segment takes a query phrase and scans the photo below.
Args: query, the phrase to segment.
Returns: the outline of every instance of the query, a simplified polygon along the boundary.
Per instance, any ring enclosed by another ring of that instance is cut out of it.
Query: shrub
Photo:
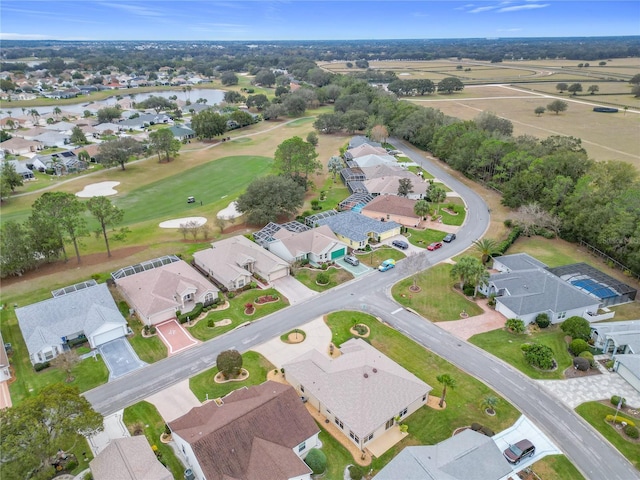
[[[593,354],[589,351],[584,351],[579,354],[579,357],[587,359],[589,361],[590,365],[592,368],[595,367],[595,360]]]
[[[564,321],[561,325],[561,330],[574,339],[579,338],[585,340],[589,339],[591,332],[590,324],[587,320],[579,316],[573,316]]]
[[[228,291],[227,296],[229,299],[233,299],[235,296],[235,292],[229,292]]]
[[[495,295],[490,295],[488,301],[488,306],[491,307],[495,307],[496,305],[496,299]]]
[[[465,296],[473,296],[475,292],[475,288],[474,286],[469,284],[465,284],[463,287],[463,292]]]
[[[230,378],[237,377],[242,367],[243,361],[241,354],[236,350],[227,350],[222,352],[217,356],[216,363],[218,370],[222,373],[225,378]]]
[[[517,239],[522,233],[522,229],[518,226],[517,226],[512,229],[507,239],[500,243],[496,249],[496,254],[503,255]]]
[[[478,423],[474,422],[475,423],[472,423],[470,428],[474,431],[479,431],[482,427],[482,425]]]
[[[355,326],[354,324],[354,330],[360,335],[366,335],[368,332],[368,328],[364,325],[360,324],[356,324]]]
[[[507,320],[505,324],[506,328],[514,332],[515,333],[520,334],[525,332],[526,328],[523,320],[514,318],[512,318]]]
[[[74,469],[78,467],[78,463],[76,460],[72,460],[68,462],[65,467],[65,470],[69,471],[73,471]]]
[[[483,426],[480,430],[480,432],[489,437],[493,437],[495,434],[495,432],[489,428],[485,426]]]
[[[309,452],[305,458],[305,462],[313,472],[313,474],[319,474],[323,473],[326,469],[327,463],[327,458],[324,452],[316,448],[312,448]]]
[[[157,329],[156,328],[156,327],[152,325],[149,329],[149,333],[153,335],[156,334]]]
[[[589,370],[590,366],[590,363],[588,359],[581,357],[577,357],[573,359],[573,364],[576,369],[581,371],[585,371]]]
[[[617,407],[620,401],[620,396],[616,395],[615,395],[611,397],[610,402],[613,405]],[[626,400],[623,396],[621,407],[625,407],[626,405]]]
[[[505,219],[503,223],[505,227],[510,228],[513,226],[513,221],[510,219]]]
[[[628,427],[629,426],[635,427],[635,423],[633,421],[623,417],[609,414],[604,419],[608,422],[613,422],[615,418],[615,423],[626,423]]]
[[[608,369],[612,369],[614,365],[614,361],[612,360],[610,360],[606,362],[605,367]]]
[[[327,270],[328,269],[328,265],[327,263],[323,263],[321,266],[322,271],[323,270]]]
[[[37,373],[38,372],[47,368],[50,366],[50,362],[41,362],[43,363],[38,363],[34,364],[34,369]]]
[[[589,346],[587,342],[584,340],[579,338],[575,338],[577,339],[572,340],[569,346],[569,350],[574,356],[578,356],[581,353],[589,350]]]
[[[203,304],[201,302],[197,302],[192,311],[182,314],[178,314],[177,317],[181,324],[185,323],[190,320],[195,320],[202,312],[203,308]]]
[[[633,439],[637,439],[640,437],[640,433],[637,427],[628,424],[624,429],[625,434],[629,437]]]
[[[214,324],[214,320],[215,319],[211,318],[207,320],[207,326],[211,328],[215,326]]]
[[[320,284],[325,285],[329,283],[330,279],[330,277],[328,273],[323,271],[318,274],[316,278],[317,283]]]
[[[361,480],[364,476],[366,472],[365,471],[364,467],[358,466],[360,465],[352,465],[348,467],[350,479],[353,480]]]
[[[550,320],[548,314],[544,313],[541,313],[536,316],[535,322],[538,326],[538,327],[542,329],[547,328],[550,324]]]
[[[249,302],[245,304],[245,309],[249,311],[254,309],[254,307],[253,303]]]
[[[525,359],[531,365],[544,370],[551,370],[554,366],[553,352],[549,346],[533,343],[524,353]]]

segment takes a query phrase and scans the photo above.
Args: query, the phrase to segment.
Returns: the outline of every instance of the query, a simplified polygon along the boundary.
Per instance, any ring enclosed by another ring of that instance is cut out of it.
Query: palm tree
[[[28,114],[32,117],[34,124],[37,124],[37,120],[40,116],[39,112],[35,109],[31,109]]]
[[[481,254],[481,259],[483,264],[487,264],[487,263],[497,252],[497,242],[492,239],[485,238],[478,240],[474,241],[473,243],[477,252]]]
[[[53,110],[53,113],[56,118],[62,113],[61,109],[59,107],[55,107]]]
[[[500,400],[496,397],[492,395],[488,395],[486,396],[485,396],[482,402],[482,406],[486,411],[488,414],[493,415],[495,414],[495,408],[498,404]]]
[[[419,216],[423,221],[428,214],[429,214],[430,208],[428,201],[421,199],[416,202],[414,206],[414,213]]]
[[[439,185],[434,184],[430,186],[428,193],[429,199],[432,202],[437,204],[436,213],[437,213],[440,207],[440,203],[444,202],[446,198],[446,191]]]
[[[436,377],[437,381],[443,385],[443,389],[439,404],[440,408],[444,407],[445,398],[446,396],[447,388],[454,389],[456,386],[456,380],[448,374],[441,374]]]
[[[460,289],[463,289],[465,283],[471,283],[476,280],[480,280],[483,276],[482,272],[486,272],[486,269],[480,260],[474,257],[468,256],[462,256],[452,268],[450,274],[452,278],[457,278],[460,282]]]

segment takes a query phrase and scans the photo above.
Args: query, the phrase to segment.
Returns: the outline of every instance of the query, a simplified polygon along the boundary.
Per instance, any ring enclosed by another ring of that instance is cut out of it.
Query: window
[[[211,293],[207,293],[205,296],[204,301],[206,304],[214,302],[213,301],[213,294]]]
[[[560,319],[564,319],[566,316],[566,312],[560,312],[559,314],[558,312],[557,318]]]
[[[374,433],[372,433],[365,438],[365,442],[367,442],[373,439],[374,435]]]
[[[45,353],[45,360],[47,361],[53,359],[54,355],[52,351],[48,351],[46,352]]]
[[[337,425],[342,429],[344,428],[343,422],[336,417],[335,418],[334,420]]]
[[[307,441],[303,442],[298,446],[298,451],[299,453],[305,450],[306,446],[306,442]]]
[[[388,420],[385,425],[385,429],[387,429],[391,428],[394,424],[395,421],[394,418],[392,418]]]
[[[427,394],[425,394],[422,398],[423,403],[425,400],[426,402],[427,396]]]
[[[304,392],[305,390],[303,385],[300,385],[300,388],[301,392]]]
[[[406,408],[402,410],[399,414],[400,418],[401,417],[407,414],[408,409]]]
[[[359,437],[352,431],[351,432],[350,430],[349,435],[356,443],[359,443]]]

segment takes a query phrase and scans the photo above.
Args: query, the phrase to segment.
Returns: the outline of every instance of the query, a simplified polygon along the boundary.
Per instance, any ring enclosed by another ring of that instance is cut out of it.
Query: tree
[[[14,164],[6,160],[2,162],[2,166],[0,170],[0,180],[3,186],[1,191],[0,197],[6,197],[8,192],[5,191],[6,188],[12,192],[15,191],[15,188],[23,185],[23,177],[17,172]]]
[[[122,112],[120,108],[116,107],[105,107],[97,111],[97,116],[99,123],[107,123],[112,121],[121,117]]]
[[[414,206],[414,213],[419,216],[423,221],[429,213],[430,211],[430,206],[427,200],[421,199],[416,202]]]
[[[52,112],[57,119],[60,116],[62,112],[60,108],[58,107],[54,107],[53,112]]]
[[[557,90],[561,93],[562,93],[569,88],[567,83],[558,83],[556,86],[556,90]]]
[[[284,99],[282,106],[288,115],[293,117],[297,117],[303,115],[306,109],[307,105],[305,99],[300,96],[292,94],[288,94]]]
[[[37,109],[32,109],[29,111],[29,115],[31,115],[34,124],[37,124],[40,117],[40,115]]]
[[[277,120],[278,117],[284,115],[285,111],[283,105],[274,103],[266,106],[263,112],[263,118],[266,120]],[[314,126],[315,128],[315,123]]]
[[[513,124],[507,119],[498,117],[494,112],[484,111],[474,118],[476,124],[480,129],[490,133],[497,133],[506,136],[511,136],[513,129]]]
[[[110,140],[102,143],[98,146],[98,152],[97,161],[102,164],[108,167],[118,165],[120,165],[122,170],[125,170],[125,164],[134,156],[138,155],[144,151],[144,147],[141,143],[130,137],[123,137],[114,140]]]
[[[280,176],[269,176],[255,179],[247,188],[246,192],[237,199],[237,210],[247,214],[248,223],[256,225],[264,225],[271,221],[275,221],[281,216],[292,216],[302,207],[305,193],[305,188],[291,178]]]
[[[462,256],[452,268],[450,274],[452,278],[457,278],[460,282],[460,289],[462,290],[465,284],[471,284],[477,287],[481,281],[485,279],[484,274],[487,273],[485,267],[479,259],[469,256]]]
[[[327,164],[328,171],[333,175],[334,184],[335,183],[337,174],[341,171],[344,167],[342,159],[338,156],[331,156]]]
[[[561,112],[567,111],[568,107],[568,103],[561,100],[555,100],[553,101],[547,105],[547,109],[553,112],[557,115]]]
[[[72,349],[68,351],[60,354],[50,361],[51,365],[57,368],[66,372],[67,376],[65,380],[66,384],[72,382],[74,378],[71,374],[73,367],[81,361],[76,350]]]
[[[327,458],[325,453],[321,450],[317,448],[312,448],[308,453],[304,460],[305,462],[312,471],[314,475],[316,475],[324,473],[327,467]]]
[[[534,112],[537,116],[541,116],[546,110],[546,108],[542,106],[539,106],[535,108]]]
[[[567,90],[573,95],[577,95],[577,93],[582,92],[583,88],[581,84],[579,83],[574,83],[570,85]]]
[[[266,87],[271,87],[276,83],[276,79],[274,74],[270,70],[264,69],[258,72],[255,76],[253,83],[259,85]]]
[[[274,155],[274,168],[281,174],[296,179],[304,178],[303,182],[305,189],[308,187],[308,178],[309,174],[321,171],[322,167],[321,163],[317,160],[318,154],[313,145],[303,140],[298,135],[284,141],[278,146]]]
[[[563,322],[560,327],[563,332],[572,337],[572,339],[579,339],[588,340],[591,334],[591,330],[590,323],[585,319],[579,316],[572,316]]]
[[[580,338],[575,338],[577,339],[573,339],[569,345],[569,351],[575,356],[579,356],[583,352],[589,351],[589,344],[584,340]]]
[[[447,388],[451,389],[455,388],[457,383],[455,379],[449,374],[445,373],[437,376],[436,378],[439,383],[443,385],[443,389],[439,404],[440,408],[444,408],[445,397],[446,399]]]
[[[87,209],[94,217],[98,222],[100,226],[99,233],[101,230],[107,250],[108,257],[111,257],[111,255],[107,233],[107,227],[115,225],[122,221],[124,211],[113,205],[109,199],[103,196],[97,196],[87,200]]]
[[[587,91],[592,95],[593,95],[598,92],[599,92],[599,86],[597,85],[592,85],[588,87]]]
[[[227,131],[227,125],[225,117],[214,111],[209,109],[200,112],[192,116],[192,127],[194,131],[199,138],[210,139]]]
[[[232,112],[229,119],[237,123],[238,127],[241,128],[254,123],[255,121],[253,116],[249,113],[245,111],[239,110],[235,110],[237,111]]]
[[[401,178],[398,183],[398,190],[397,192],[398,196],[404,197],[408,197],[409,194],[413,192],[413,186],[410,178]]]
[[[72,130],[72,135],[71,133],[70,141],[72,144],[81,145],[86,145],[88,142],[84,133],[80,127],[79,126],[75,126]]]
[[[91,405],[86,398],[80,396],[77,388],[62,384],[56,384],[45,387],[36,396],[27,398],[10,408],[0,410],[0,430],[3,434],[0,438],[0,460],[2,464],[3,478],[27,478],[32,477],[49,465],[49,461],[62,446],[74,444],[75,435],[89,435],[103,429],[103,417],[92,409]]]
[[[427,195],[429,201],[438,204],[437,211],[439,208],[439,204],[443,202],[446,198],[446,192],[442,186],[436,184],[432,184],[429,189]]]
[[[640,72],[639,74],[635,74],[629,81],[630,84],[635,85],[640,85]]]
[[[236,91],[226,91],[223,98],[224,102],[229,103],[243,103],[246,99],[243,95]]]
[[[266,95],[262,94],[257,94],[255,95],[250,95],[247,97],[246,104],[248,108],[256,107],[258,110],[262,110],[269,105],[269,101]]]
[[[544,370],[551,370],[554,366],[555,363],[552,349],[546,345],[535,343],[531,344],[523,344],[521,347],[524,353],[525,360],[531,365]]]
[[[516,318],[509,318],[505,323],[505,327],[513,332],[513,333],[520,334],[524,333],[526,331],[526,327],[524,321],[520,319]]]
[[[181,146],[180,140],[174,138],[173,134],[169,128],[163,128],[151,132],[149,135],[149,149],[157,154],[160,163],[163,159],[167,162],[171,161],[172,157],[177,156]]]
[[[384,125],[376,125],[372,127],[369,137],[373,140],[377,142],[382,143],[386,142],[389,136],[389,133],[387,129]]]
[[[36,266],[37,258],[32,249],[29,237],[29,232],[26,226],[14,221],[6,221],[0,228],[0,277],[13,276],[19,276]]]
[[[449,94],[453,93],[455,91],[462,91],[464,87],[463,83],[460,79],[453,77],[446,77],[437,84],[437,88],[438,92],[443,92]]]
[[[221,81],[222,85],[226,86],[237,85],[239,81],[238,77],[234,73],[230,71],[227,71],[222,73],[221,77]]]
[[[235,378],[240,374],[243,363],[242,355],[236,350],[226,350],[217,355],[216,364],[219,371],[226,379]]]
[[[499,402],[499,400],[496,396],[492,395],[488,395],[483,398],[482,405],[482,407],[490,414],[495,414],[495,409],[497,406]]]
[[[317,133],[314,131],[310,131],[312,132],[309,132],[306,138],[307,143],[311,144],[315,147],[317,146],[319,141]]]
[[[154,109],[158,115],[161,111],[174,110],[177,106],[174,102],[167,98],[158,96],[151,96],[147,99],[136,104],[136,108],[141,109]]]
[[[475,240],[473,243],[477,252],[481,254],[481,259],[482,263],[486,265],[489,260],[498,252],[498,245],[496,241],[492,239],[484,238],[483,239]]]

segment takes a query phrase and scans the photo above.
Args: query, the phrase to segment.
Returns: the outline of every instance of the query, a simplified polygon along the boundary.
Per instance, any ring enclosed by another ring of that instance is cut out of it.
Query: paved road
[[[441,179],[464,198],[469,208],[467,220],[459,232],[457,240],[437,251],[420,253],[398,263],[395,269],[382,273],[373,271],[308,300],[263,318],[221,337],[216,338],[85,393],[95,409],[103,414],[112,413],[214,365],[218,352],[232,348],[245,351],[327,312],[347,309],[364,310],[377,316],[390,325],[490,386],[506,398],[542,429],[583,473],[590,480],[628,480],[640,477],[629,462],[576,414],[542,389],[533,381],[511,367],[474,346],[461,340],[409,311],[400,308],[390,297],[391,286],[399,280],[462,251],[483,234],[488,225],[489,215],[485,204],[479,196],[437,166],[425,165],[430,173]],[[420,153],[401,142],[394,142],[418,163],[422,163]]]

